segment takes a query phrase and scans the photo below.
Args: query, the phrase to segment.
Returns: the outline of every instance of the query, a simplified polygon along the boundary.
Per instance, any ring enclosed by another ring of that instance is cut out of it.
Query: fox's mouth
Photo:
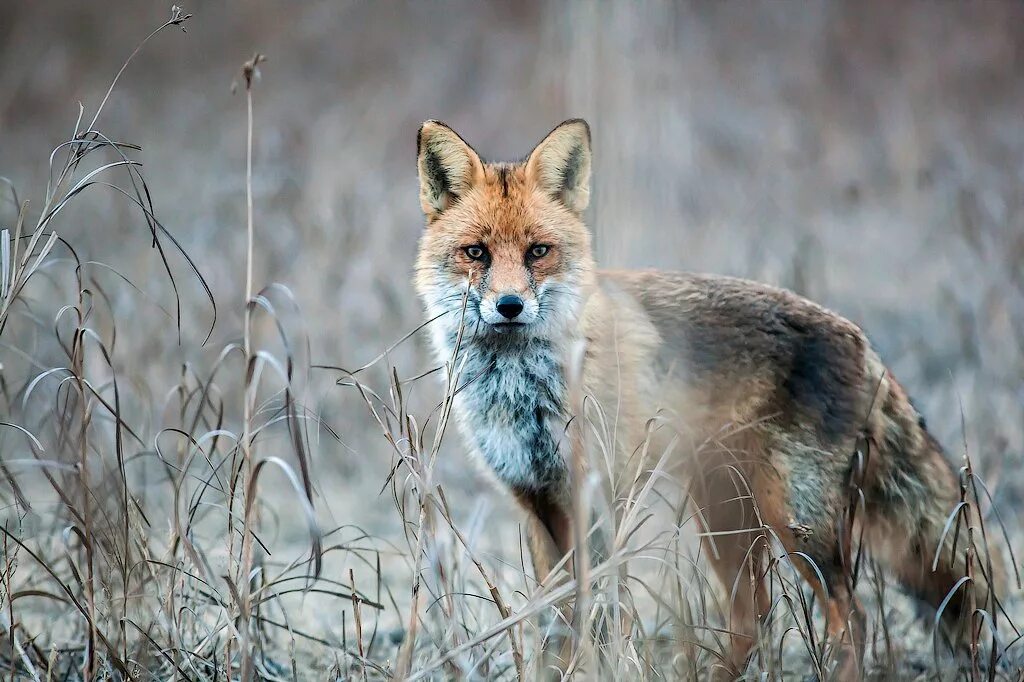
[[[491,328],[500,333],[505,333],[528,327],[530,323],[514,321],[508,321],[504,322],[490,323]]]

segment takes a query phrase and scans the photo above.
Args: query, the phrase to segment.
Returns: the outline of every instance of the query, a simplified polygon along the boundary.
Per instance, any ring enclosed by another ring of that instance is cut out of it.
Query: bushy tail
[[[877,465],[874,472],[873,537],[890,567],[907,589],[939,612],[947,634],[955,643],[964,644],[970,614],[979,608],[987,611],[993,619],[997,617],[999,596],[1005,593],[1005,566],[1002,550],[1002,537],[997,528],[987,527],[980,514],[977,496],[981,489],[968,462],[955,470],[938,442],[934,439],[898,384],[890,380],[876,420],[873,441],[877,449]]]
[[[995,529],[984,527],[976,497],[976,482],[971,480],[973,473],[965,466],[957,473],[934,479],[931,483],[931,496],[924,500],[917,522],[916,534],[911,530],[908,554],[897,570],[904,584],[940,612],[950,635],[961,638],[967,615],[977,609],[983,609],[996,618],[998,607],[992,600],[1005,590],[1005,574],[1000,539],[992,533]],[[934,460],[933,468],[949,466],[939,445],[926,433],[928,448],[925,456]]]

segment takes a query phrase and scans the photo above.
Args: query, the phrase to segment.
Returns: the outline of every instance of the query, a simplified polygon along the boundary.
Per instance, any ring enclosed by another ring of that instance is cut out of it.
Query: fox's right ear
[[[446,210],[463,194],[483,178],[483,165],[477,153],[452,129],[441,121],[429,120],[420,126],[417,143],[418,165],[421,206],[428,219],[433,219]]]

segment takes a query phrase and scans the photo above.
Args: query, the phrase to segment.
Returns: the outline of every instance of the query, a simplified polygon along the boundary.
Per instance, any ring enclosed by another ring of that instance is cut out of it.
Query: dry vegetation
[[[115,16],[58,3],[13,11],[1,39],[0,89],[0,496],[4,508],[0,570],[0,673],[13,679],[535,679],[540,643],[557,630],[575,629],[580,673],[605,679],[706,679],[727,644],[728,593],[710,579],[691,515],[671,493],[682,489],[657,453],[623,480],[579,489],[608,545],[600,561],[577,564],[580,579],[539,586],[530,573],[515,510],[471,469],[447,426],[458,366],[434,367],[425,352],[419,309],[407,283],[418,226],[412,147],[417,122],[449,116],[487,153],[515,155],[567,113],[587,116],[595,124],[595,231],[603,263],[705,269],[771,280],[824,301],[867,327],[961,468],[964,504],[950,511],[949,530],[976,570],[988,570],[989,547],[1021,552],[1024,436],[1024,95],[1021,9],[995,3],[969,11],[954,5],[821,4],[648,7],[449,5],[447,16],[415,6],[282,9],[258,4],[251,22],[212,6],[190,18],[180,10],[142,42],[154,10],[133,5]],[[1021,679],[1017,588],[975,608],[971,651],[955,665],[943,640],[865,555],[855,573],[869,612],[868,672],[877,678]],[[773,678],[828,677],[833,658],[816,605],[785,555],[770,562],[773,605],[753,666]],[[593,413],[576,452],[599,463],[613,425]],[[552,605],[564,599],[576,603],[576,622],[566,624]],[[54,143],[76,98],[89,102]],[[254,46],[272,59],[236,64]]]

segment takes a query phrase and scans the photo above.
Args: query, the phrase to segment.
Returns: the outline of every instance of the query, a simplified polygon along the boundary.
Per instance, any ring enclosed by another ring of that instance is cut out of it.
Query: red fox
[[[418,134],[420,201],[427,220],[419,245],[415,282],[430,317],[433,345],[442,362],[452,359],[458,342],[465,383],[456,396],[455,410],[466,442],[526,511],[534,573],[541,581],[572,547],[571,468],[563,437],[570,414],[566,362],[574,346],[583,346],[581,378],[584,394],[618,413],[617,443],[628,456],[645,437],[645,423],[657,414],[669,414],[679,441],[703,445],[678,450],[692,480],[688,495],[707,537],[717,537],[710,559],[722,583],[736,591],[731,605],[731,674],[741,674],[755,640],[757,619],[769,609],[755,544],[771,534],[789,552],[814,561],[793,560],[826,608],[830,635],[850,649],[855,671],[864,643],[865,617],[851,583],[851,531],[843,528],[850,508],[849,478],[859,471],[865,538],[909,590],[937,608],[965,573],[964,560],[952,557],[952,541],[942,540],[947,519],[961,499],[958,478],[905,393],[856,325],[795,293],[753,282],[724,276],[642,271],[596,271],[589,236],[582,217],[590,194],[591,146],[588,123],[576,118],[558,125],[519,163],[486,163],[453,129],[438,121],[425,121]],[[965,603],[953,597],[943,614],[955,624]],[[746,494],[737,494],[737,474],[743,477]],[[945,548],[933,571],[933,557],[941,544]]]

